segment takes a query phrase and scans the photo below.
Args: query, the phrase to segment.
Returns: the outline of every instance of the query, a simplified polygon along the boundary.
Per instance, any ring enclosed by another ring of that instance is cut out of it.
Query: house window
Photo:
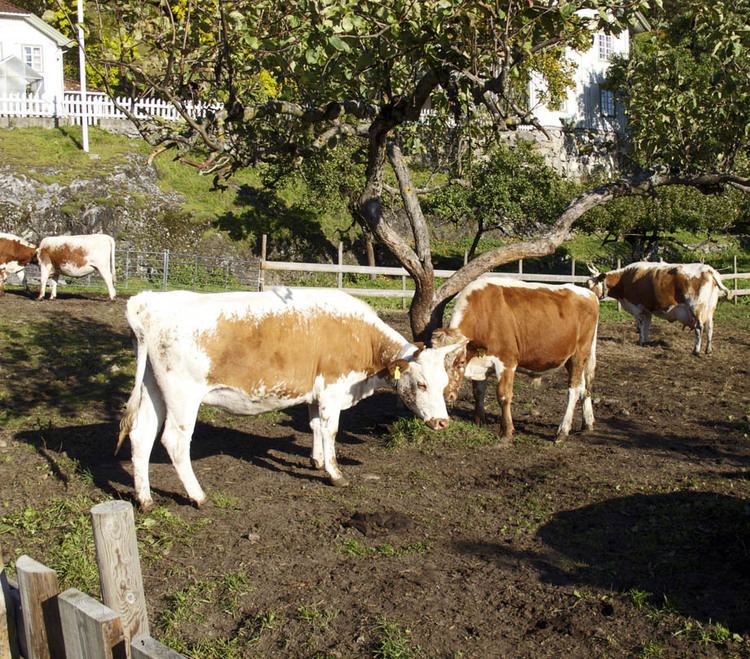
[[[23,57],[25,64],[32,68],[38,72],[43,72],[43,67],[42,50],[41,46],[29,46],[25,45],[23,48]]]
[[[597,34],[598,44],[598,52],[599,60],[608,61],[611,57],[613,53],[613,38],[611,35],[601,34]]]
[[[600,106],[601,114],[606,117],[615,117],[616,113],[615,108],[615,102],[614,93],[608,90],[600,89]]]

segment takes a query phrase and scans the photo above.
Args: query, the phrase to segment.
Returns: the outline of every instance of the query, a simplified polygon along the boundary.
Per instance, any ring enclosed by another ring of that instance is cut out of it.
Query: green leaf
[[[351,52],[351,49],[347,42],[335,35],[328,38],[329,44],[339,51],[346,52]]]

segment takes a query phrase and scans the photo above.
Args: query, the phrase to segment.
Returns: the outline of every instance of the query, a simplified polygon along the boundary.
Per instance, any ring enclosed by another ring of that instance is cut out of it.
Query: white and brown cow
[[[25,283],[25,268],[36,256],[36,247],[22,238],[9,233],[0,233],[0,294],[4,294],[4,287],[8,274],[16,274],[21,283]]]
[[[723,285],[719,273],[709,265],[699,263],[679,264],[639,262],[603,274],[590,267],[593,276],[587,282],[589,287],[601,299],[608,297],[618,300],[623,308],[635,317],[641,346],[648,343],[652,315],[671,321],[677,321],[694,330],[695,338],[693,354],[700,354],[702,331],[706,331],[706,354],[712,353],[713,317],[720,295],[729,295],[729,290]]]
[[[149,457],[158,431],[163,426],[161,439],[190,498],[199,505],[205,502],[205,495],[194,474],[190,460],[190,444],[200,403],[221,407],[237,414],[255,414],[307,403],[313,439],[312,464],[324,469],[333,485],[347,485],[336,461],[335,442],[340,413],[385,385],[394,386],[404,403],[432,429],[446,428],[449,422],[442,391],[448,383],[445,356],[464,347],[466,342],[437,349],[421,349],[384,323],[367,304],[341,292],[329,290],[297,290],[281,288],[261,293],[202,294],[182,291],[140,293],[127,302],[127,318],[135,337],[137,358],[135,384],[122,419],[118,447],[128,434],[131,442],[136,498],[144,509],[152,505],[148,474]]]
[[[569,435],[577,401],[582,399],[583,425],[586,430],[593,428],[594,418],[591,394],[596,362],[596,343],[599,308],[596,296],[586,289],[570,285],[553,285],[528,283],[508,278],[481,278],[464,289],[458,298],[448,330],[437,330],[432,339],[433,345],[446,345],[457,338],[469,340],[464,364],[458,359],[451,377],[451,388],[445,392],[446,401],[453,402],[457,397],[462,375],[472,381],[475,404],[474,418],[477,423],[485,422],[484,402],[487,374],[493,370],[498,380],[497,395],[502,411],[501,423],[504,440],[511,441],[514,430],[511,411],[515,374],[517,370],[535,376],[566,366],[568,373],[568,398],[566,411],[557,432],[557,441]]]
[[[60,274],[72,277],[82,277],[97,270],[105,283],[110,299],[114,299],[116,294],[113,283],[115,270],[115,241],[111,236],[103,234],[44,237],[37,250],[40,269],[40,290],[38,299],[44,299],[48,278],[51,283],[50,299],[56,299],[57,283]]]

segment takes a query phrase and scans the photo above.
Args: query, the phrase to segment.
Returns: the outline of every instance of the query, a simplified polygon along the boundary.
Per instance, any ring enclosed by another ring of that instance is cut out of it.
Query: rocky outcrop
[[[104,232],[115,237],[119,243],[139,249],[180,249],[192,246],[208,227],[195,224],[182,209],[183,200],[179,194],[163,192],[158,185],[156,171],[141,157],[134,157],[126,164],[119,164],[90,178],[77,178],[61,184],[68,178],[64,170],[52,168],[26,169],[22,172],[0,164],[0,230],[22,235],[35,242],[48,235]]]

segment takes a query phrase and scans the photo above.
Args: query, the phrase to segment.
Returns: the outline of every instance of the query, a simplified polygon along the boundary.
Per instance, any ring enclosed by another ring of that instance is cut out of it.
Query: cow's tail
[[[148,361],[148,352],[143,330],[138,321],[133,302],[136,298],[129,299],[127,315],[132,331],[133,342],[136,353],[136,361],[135,382],[120,422],[120,428],[115,453],[116,455],[123,442],[133,429],[141,402],[143,382]]]
[[[732,297],[732,292],[722,282],[720,274],[713,268],[710,269],[713,280],[720,291],[720,297],[726,297],[730,300]]]
[[[110,261],[111,273],[113,284],[117,283],[116,271],[115,260],[115,242],[114,238],[110,237],[111,244],[110,255]]]

